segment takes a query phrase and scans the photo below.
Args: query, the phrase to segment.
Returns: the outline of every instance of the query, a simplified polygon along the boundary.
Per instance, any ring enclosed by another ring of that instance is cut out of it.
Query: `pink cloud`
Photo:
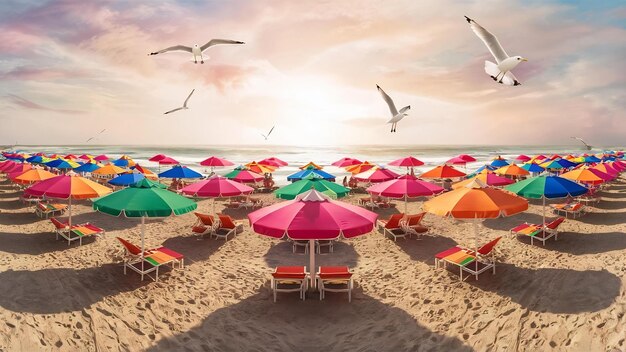
[[[13,94],[8,94],[7,96],[12,102],[14,104],[21,107],[26,109],[47,111],[52,112],[68,114],[78,114],[85,113],[82,111],[66,109],[60,109],[47,107],[34,102]]]

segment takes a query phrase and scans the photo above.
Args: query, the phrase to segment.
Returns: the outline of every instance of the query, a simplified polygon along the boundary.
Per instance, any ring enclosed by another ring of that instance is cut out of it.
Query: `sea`
[[[512,160],[522,153],[530,156],[540,154],[550,155],[554,154],[565,155],[570,154],[597,153],[614,150],[624,150],[624,147],[612,146],[588,151],[582,147],[574,145],[560,146],[556,145],[546,146],[529,145],[507,146],[483,145],[415,145],[395,146],[373,145],[345,146],[282,146],[274,145],[218,146],[210,145],[176,146],[98,145],[28,145],[13,147],[16,151],[29,153],[42,152],[47,154],[76,155],[89,154],[93,155],[106,154],[112,161],[123,155],[128,155],[139,164],[156,172],[165,171],[168,167],[160,166],[147,160],[157,154],[164,154],[197,171],[204,174],[210,173],[209,168],[200,165],[201,161],[213,155],[234,162],[235,166],[214,169],[217,174],[226,174],[236,166],[270,157],[276,157],[287,162],[288,166],[279,168],[272,174],[277,185],[288,184],[287,176],[298,171],[299,167],[311,161],[323,167],[325,171],[337,176],[337,181],[341,182],[342,177],[349,175],[344,169],[329,165],[344,157],[350,157],[384,166],[399,173],[405,173],[407,169],[386,165],[390,162],[401,157],[412,156],[422,161],[425,165],[415,168],[415,174],[425,171],[443,163],[447,160],[460,154],[468,154],[476,158],[477,162],[471,163],[461,170],[471,172],[498,156]]]

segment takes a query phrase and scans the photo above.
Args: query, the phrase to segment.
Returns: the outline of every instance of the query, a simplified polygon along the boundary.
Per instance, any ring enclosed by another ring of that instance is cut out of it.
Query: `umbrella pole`
[[[213,215],[217,214],[215,212],[215,198],[212,198],[212,211]]]
[[[543,208],[542,206],[543,211],[543,215],[542,230],[545,226],[545,214],[546,216],[545,211],[545,195],[542,197],[543,201]]]
[[[315,268],[315,250],[316,252],[315,244],[315,240],[311,239],[310,241],[309,239],[309,247],[310,263],[309,267],[310,279],[310,284],[311,288],[315,289],[315,277],[316,273]]]
[[[404,206],[405,204],[404,210],[405,216],[407,213],[407,205],[408,207],[407,203],[408,199],[407,201],[407,196],[405,193],[404,202],[405,203]]]
[[[69,199],[69,203],[68,208],[69,216],[68,223],[70,230],[72,227],[72,198],[70,195]]]
[[[145,234],[144,236],[145,226],[145,216],[142,216],[141,219],[141,256],[142,267],[141,269],[143,273],[144,269],[144,255],[145,249],[144,242]]]
[[[475,246],[475,251],[474,255],[475,255],[477,259],[475,261],[475,271],[478,272],[478,237],[479,229],[478,225],[479,219],[478,221],[477,215],[474,222]]]

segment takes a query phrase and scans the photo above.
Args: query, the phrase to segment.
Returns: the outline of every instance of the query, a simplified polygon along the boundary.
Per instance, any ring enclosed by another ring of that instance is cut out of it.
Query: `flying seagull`
[[[587,150],[591,150],[592,148],[592,146],[588,144],[582,139],[579,137],[570,137],[577,140],[578,140],[585,145],[585,146]]]
[[[387,104],[390,110],[392,116],[390,120],[387,121],[387,123],[391,123],[391,132],[396,132],[397,123],[409,114],[404,113],[410,109],[410,105],[404,107],[398,111],[393,101],[383,90],[380,86],[376,85],[376,86],[382,97]]]
[[[102,129],[97,135],[92,137],[88,138],[85,143],[87,143],[96,138],[96,136],[100,136],[99,135],[106,131],[106,129]]]
[[[189,99],[194,92],[195,90],[194,88],[189,95],[185,100],[183,106],[166,112],[163,114],[168,114],[173,112],[181,110],[188,109],[187,104]]]
[[[246,44],[241,41],[230,40],[226,39],[212,39],[205,44],[201,46],[194,44],[193,47],[190,47],[182,45],[177,45],[160,50],[155,52],[151,52],[151,53],[147,55],[155,55],[171,51],[183,51],[187,52],[192,53],[194,61],[197,65],[197,57],[199,56],[201,60],[201,64],[205,63],[202,53],[212,46],[220,44]],[[207,60],[211,57],[207,56]]]
[[[496,37],[467,16],[465,18],[474,32],[483,42],[487,47],[495,59],[497,64],[489,61],[485,61],[485,72],[490,75],[493,80],[499,83],[511,86],[516,86],[521,84],[514,75],[510,71],[523,61],[528,61],[527,59],[520,56],[515,56],[509,57],[508,55],[502,47]]]
[[[275,126],[273,126],[267,134],[268,135],[262,134],[261,134],[264,138],[266,141],[272,132]]]

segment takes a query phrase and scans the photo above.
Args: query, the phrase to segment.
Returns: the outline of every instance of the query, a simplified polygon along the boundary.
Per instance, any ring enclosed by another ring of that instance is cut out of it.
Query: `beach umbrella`
[[[93,158],[94,160],[102,162],[103,161],[108,161],[109,159],[109,157],[103,154],[99,155]]]
[[[204,176],[198,172],[185,166],[176,165],[170,169],[158,174],[159,178],[201,178]]]
[[[441,216],[459,219],[473,220],[475,247],[476,252],[478,252],[478,239],[479,231],[478,224],[481,219],[490,219],[515,215],[528,209],[528,201],[520,197],[499,189],[489,187],[479,180],[473,179],[469,184],[446,193],[444,193],[425,202],[421,207],[427,212]],[[478,271],[478,261],[476,261],[476,271]]]
[[[53,168],[60,169],[72,169],[77,167],[81,165],[71,160],[58,159],[56,159],[45,163],[45,165]]]
[[[467,154],[461,154],[457,157],[468,162],[473,162],[478,161],[475,158]]]
[[[135,164],[135,166],[131,167],[131,169],[141,173],[147,178],[154,181],[158,179],[158,177],[155,173],[148,169],[144,168],[138,164]]]
[[[511,165],[504,166],[497,169],[494,172],[499,175],[516,176],[523,176],[528,175],[531,173],[530,172],[520,167],[515,164],[509,164]]]
[[[528,156],[523,154],[521,154],[514,159],[516,160],[524,163],[530,161],[531,159],[532,158]]]
[[[452,189],[456,189],[465,186],[469,184],[475,179],[477,179],[484,183],[488,186],[493,186],[497,187],[512,184],[515,182],[508,178],[496,175],[495,173],[480,173],[474,177],[456,183],[452,185]]]
[[[273,192],[277,198],[291,200],[296,198],[296,196],[312,189],[316,189],[316,190],[332,197],[333,198],[341,198],[349,194],[350,189],[336,183],[328,181],[312,175],[305,178],[283,187]]]
[[[526,198],[537,199],[541,198],[543,202],[543,224],[545,224],[545,201],[546,199],[564,198],[570,196],[575,197],[587,193],[588,189],[585,187],[573,181],[557,176],[539,176],[527,179],[505,187],[506,190]]]
[[[118,159],[113,161],[113,165],[121,167],[131,167],[135,165],[136,164],[129,156],[125,155],[124,155]]]
[[[332,163],[331,165],[338,167],[346,167],[361,164],[363,163],[360,160],[352,158],[346,157],[343,158],[338,160]]]
[[[424,181],[420,180],[413,176],[409,175],[404,175],[394,179],[373,185],[367,188],[367,192],[372,195],[376,195],[386,197],[397,199],[404,199],[405,207],[405,213],[407,213],[407,203],[409,198],[414,198],[424,196],[431,196],[443,192],[443,188],[437,185]]]
[[[128,171],[127,169],[124,169],[109,163],[110,164],[108,164],[97,169],[91,172],[92,174],[96,175],[105,176],[109,176],[116,175],[124,173]]]
[[[280,167],[284,166],[288,166],[288,163],[282,160],[275,157],[270,157],[259,161],[259,165],[260,164],[275,166]]]
[[[578,165],[579,164],[566,159],[560,158],[561,159],[556,159],[556,163],[557,162],[565,168],[569,169]]]
[[[211,167],[211,173],[215,167],[218,167],[231,166],[235,164],[225,159],[220,158],[213,156],[210,157],[200,162],[200,165],[204,166],[208,166]]]
[[[591,167],[590,169],[595,170],[597,170],[606,174],[610,175],[613,179],[617,177],[620,171],[615,166],[619,167],[619,164],[613,163],[614,164],[601,163]]]
[[[100,168],[101,166],[95,163],[88,162],[90,163],[85,163],[73,169],[75,170],[72,171],[83,173],[92,172]]]
[[[423,173],[420,177],[425,178],[441,179],[462,177],[466,175],[466,174],[458,170],[451,166],[447,165],[441,165]]]
[[[473,175],[480,173],[486,170],[487,171],[493,171],[497,169],[497,167],[492,166],[488,164],[486,164],[482,166],[475,170],[472,174]]]
[[[509,164],[505,159],[500,156],[499,156],[495,158],[494,158],[490,164],[492,166],[499,167],[497,168],[501,167],[509,165]]]
[[[68,154],[64,156],[63,159],[70,160],[74,160],[79,159],[76,155],[72,154]]]
[[[345,170],[353,174],[358,174],[368,170],[376,166],[376,165],[367,161],[365,161],[359,164],[352,165],[345,167]]]
[[[382,182],[394,179],[400,176],[400,175],[388,169],[381,167],[377,167],[368,170],[364,172],[354,175],[354,178],[359,181],[364,182],[375,183]]]
[[[18,165],[19,164],[11,160],[7,160],[3,162],[2,162],[0,166],[0,173],[8,173],[4,171],[7,170],[8,170],[12,168],[16,165]]]
[[[244,195],[248,195],[254,191],[253,188],[243,184],[218,175],[215,175],[207,179],[186,186],[180,190],[182,194],[198,198],[213,198],[212,205],[213,209],[213,213],[215,213],[215,198],[232,197]]]
[[[377,214],[354,205],[334,200],[313,189],[299,195],[295,199],[271,205],[252,212],[248,216],[252,230],[259,234],[277,238],[287,237],[293,240],[309,240],[310,256],[309,271],[311,275],[311,286],[314,287],[315,274],[315,240],[334,240],[341,237],[350,238],[371,232],[378,216]]]
[[[41,155],[32,155],[24,160],[30,163],[43,164],[50,161],[49,159]]]
[[[146,179],[145,178],[144,174],[137,172],[128,172],[130,173],[125,173],[115,177],[112,179],[108,181],[108,183],[117,186],[129,186],[138,182],[144,179]]]
[[[67,199],[69,203],[68,209],[69,215],[68,223],[71,228],[72,206],[72,199],[88,199],[102,196],[111,192],[111,189],[95,182],[74,174],[66,174],[57,176],[41,181],[26,189],[23,193],[28,196],[52,198],[57,199]]]
[[[22,173],[31,169],[32,169],[32,165],[27,163],[14,163],[9,165],[9,167],[5,168],[1,171],[2,173],[18,175]]]
[[[50,172],[39,168],[34,168],[19,174],[16,174],[12,179],[13,182],[21,184],[30,184],[58,176]]]
[[[79,158],[79,159],[87,161],[94,159],[94,156],[89,154],[83,154],[77,158]]]
[[[176,165],[181,163],[170,157],[165,157],[161,159],[156,162],[160,165]]]
[[[522,164],[521,168],[531,173],[539,173],[545,171],[545,168],[535,163],[531,162],[530,163],[526,163]]]
[[[584,162],[589,163],[594,163],[601,162],[601,159],[598,158],[594,155],[589,155],[584,157]]]
[[[244,165],[249,169],[249,170],[260,174],[273,173],[276,169],[276,167],[260,164],[255,161],[252,162]]]
[[[312,168],[320,170],[324,168],[323,167],[311,161],[306,164],[300,167],[299,168],[299,169],[304,170],[304,169],[308,169]]]
[[[234,181],[242,183],[255,183],[263,180],[264,176],[241,167],[234,170],[223,176]]]
[[[559,170],[565,168],[557,161],[553,160],[549,160],[541,164],[539,165],[547,170]]]
[[[93,205],[94,210],[113,216],[118,216],[123,215],[128,218],[141,218],[141,256],[143,257],[145,250],[145,218],[162,218],[171,216],[180,215],[190,212],[196,209],[197,205],[194,201],[190,199],[167,190],[165,185],[147,179],[143,179],[137,183],[103,197],[94,200]],[[142,272],[144,262],[142,259]]]
[[[288,176],[287,179],[289,181],[296,181],[307,178],[311,175],[320,178],[328,180],[334,182],[337,177],[324,171],[313,168],[308,169],[302,170]]]
[[[148,161],[155,162],[157,162],[164,158],[166,158],[166,155],[162,154],[158,154],[148,159]]]
[[[424,165],[424,163],[416,158],[415,158],[411,156],[406,156],[408,157],[400,158],[389,163],[387,164],[393,166],[406,167],[408,172],[410,167],[413,170],[414,167]]]
[[[465,166],[467,163],[467,161],[463,159],[458,157],[454,157],[446,161],[445,164],[450,165],[461,165]]]
[[[575,181],[581,183],[589,185],[594,185],[601,184],[614,178],[609,175],[598,170],[591,169],[585,168],[574,170],[561,174],[560,177],[561,177]]]

